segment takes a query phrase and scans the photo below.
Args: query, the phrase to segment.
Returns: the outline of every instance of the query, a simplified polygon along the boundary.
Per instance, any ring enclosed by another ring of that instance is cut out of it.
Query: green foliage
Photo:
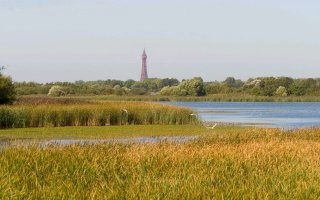
[[[205,84],[205,90],[207,95],[214,94],[228,94],[233,92],[233,89],[229,86],[225,84],[217,82],[213,83],[209,83]]]
[[[307,87],[306,89],[305,85],[301,84],[301,82],[295,82],[291,85],[290,85],[289,89],[289,93],[297,96],[302,96],[306,94]]]
[[[290,85],[294,83],[294,79],[293,79],[289,77],[277,77],[275,81],[277,82],[275,83],[279,86],[282,86],[286,88],[287,90],[290,86]]]
[[[150,95],[181,96],[200,96],[221,94],[236,95],[239,93],[243,94],[268,97],[276,96],[277,98],[288,96],[320,96],[320,79],[314,79],[310,78],[306,79],[295,79],[288,77],[265,77],[251,78],[244,82],[233,77],[228,77],[223,81],[219,82],[217,81],[204,83],[201,77],[198,77],[180,82],[176,79],[172,78],[167,78],[163,79],[157,78],[150,78],[143,81],[135,81],[131,79],[126,81],[114,80],[82,81],[76,81],[75,83],[63,82],[59,82],[42,84],[31,82],[14,83],[18,95],[43,94],[47,94],[52,86],[62,86],[65,94],[72,95],[117,95],[115,96]],[[287,90],[280,95],[281,90]],[[282,89],[277,91],[280,87]]]
[[[15,82],[14,85],[15,86],[17,95],[22,95],[39,94],[48,94],[49,91],[52,86],[49,84],[42,84],[34,82]]]
[[[161,95],[168,96],[174,96],[178,95],[179,90],[178,86],[173,86],[169,87],[171,86],[166,86],[165,88],[164,86],[160,92]]]
[[[150,79],[146,79],[143,81],[134,83],[131,87],[131,94],[139,95],[143,95],[148,93],[153,92],[157,93],[158,92],[165,87],[174,86],[178,85],[179,83],[180,82],[176,79],[172,79],[166,78],[167,79],[152,78],[148,78]]]
[[[143,95],[147,93],[147,89],[143,88],[134,88],[136,87],[132,88],[130,91],[130,94],[135,95]]]
[[[172,78],[164,78],[166,79],[162,79],[161,82],[160,86],[158,87],[162,88],[168,86],[176,86],[180,84],[178,83],[180,83],[178,79]]]
[[[204,96],[205,94],[204,85],[203,81],[201,77],[195,77],[195,78],[188,80],[186,80],[182,81],[178,87],[179,87],[179,90],[184,91],[182,96],[188,95],[193,96]]]
[[[16,93],[15,88],[13,82],[12,84],[12,79],[10,77],[4,76],[0,74],[0,104],[9,104],[14,102]]]
[[[273,96],[273,95],[277,89],[278,87],[278,85],[277,85],[275,80],[277,79],[273,77],[265,77],[267,78],[262,78],[260,84],[260,94],[264,96]]]
[[[268,96],[270,97],[275,95],[278,96],[284,96],[292,94],[297,95],[296,89],[294,89],[294,85],[299,81],[299,79],[295,80],[291,78],[285,77],[261,77],[263,78],[250,79],[245,83],[243,87],[243,91],[247,92],[250,94],[260,96]],[[282,94],[278,94],[282,91],[283,90]],[[280,88],[282,89],[278,91],[279,87]]]
[[[276,96],[287,96],[287,89],[283,86],[279,86],[275,93]]]
[[[205,94],[204,84],[202,78],[198,77],[195,78],[187,80],[183,80],[178,86],[167,86],[163,88],[162,89],[160,93],[160,94],[164,95],[183,96],[204,96]]]
[[[240,80],[236,80],[234,77],[227,77],[222,83],[231,88],[238,88],[242,87],[244,83]]]

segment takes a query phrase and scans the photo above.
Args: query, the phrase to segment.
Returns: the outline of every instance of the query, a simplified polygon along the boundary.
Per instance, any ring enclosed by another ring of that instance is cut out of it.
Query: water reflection
[[[151,144],[163,142],[170,142],[181,143],[190,141],[198,139],[198,136],[159,136],[157,137],[142,137],[130,138],[108,139],[51,139],[45,140],[29,139],[13,140],[15,141],[8,140],[4,141],[0,141],[0,147],[5,148],[3,147],[12,146],[27,146],[34,145],[42,147],[51,146],[51,145],[60,146],[72,145],[73,144],[84,145],[105,144],[103,143],[112,144],[118,143],[125,144]]]

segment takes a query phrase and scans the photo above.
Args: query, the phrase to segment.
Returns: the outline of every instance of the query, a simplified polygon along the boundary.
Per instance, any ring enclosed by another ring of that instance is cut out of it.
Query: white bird
[[[125,109],[120,110],[124,112],[127,114],[128,114],[128,111]]]
[[[217,125],[217,123],[216,123],[211,127],[205,127],[208,129],[214,129]]]

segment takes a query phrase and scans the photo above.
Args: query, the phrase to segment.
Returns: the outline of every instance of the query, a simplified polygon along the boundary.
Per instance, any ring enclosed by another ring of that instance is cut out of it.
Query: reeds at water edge
[[[193,111],[187,108],[154,103],[140,102],[120,102],[87,103],[75,104],[70,105],[66,104],[22,105],[8,106],[0,106],[0,128],[19,128],[26,127],[69,126],[94,126],[117,125],[144,124],[142,125],[153,124],[188,124],[197,123],[198,119],[195,117],[190,115]]]

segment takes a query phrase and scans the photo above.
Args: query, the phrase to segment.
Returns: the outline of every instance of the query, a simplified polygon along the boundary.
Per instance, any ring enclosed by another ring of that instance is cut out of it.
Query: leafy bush
[[[13,103],[13,102],[15,99],[16,91],[15,93],[15,88],[10,77],[4,76],[0,74],[0,104],[8,104]]]

